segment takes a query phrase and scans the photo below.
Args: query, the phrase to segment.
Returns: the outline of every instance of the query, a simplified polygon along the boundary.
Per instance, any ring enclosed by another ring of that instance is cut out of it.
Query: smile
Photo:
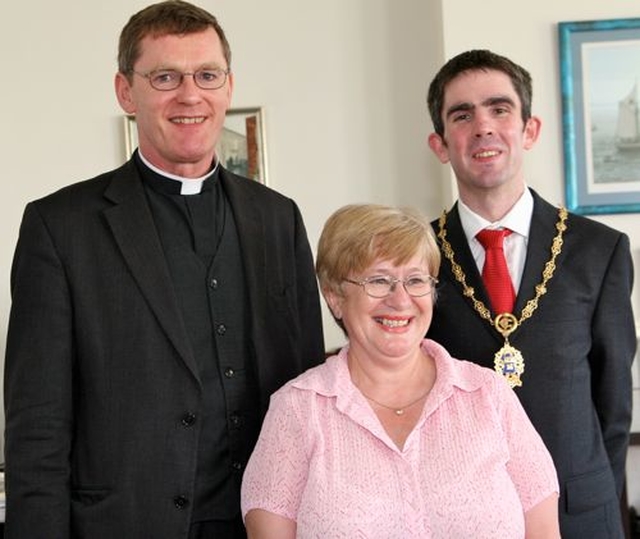
[[[485,151],[479,152],[473,155],[474,158],[485,158],[494,157],[499,155],[499,152],[494,150],[487,150]]]
[[[178,118],[172,118],[171,121],[172,123],[185,124],[199,124],[203,122],[204,122],[204,117],[180,117]]]
[[[410,323],[410,319],[399,319],[379,318],[375,318],[376,322],[384,326],[392,328],[405,327]]]

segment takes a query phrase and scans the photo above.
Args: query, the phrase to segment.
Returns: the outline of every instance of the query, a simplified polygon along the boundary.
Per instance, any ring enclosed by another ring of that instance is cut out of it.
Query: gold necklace
[[[405,410],[416,404],[427,396],[432,388],[428,389],[421,395],[416,399],[401,407],[393,407],[382,403],[365,394],[360,387],[355,384],[355,381],[354,384],[363,396],[370,401],[382,407],[393,411],[395,415],[400,416],[404,415]],[[353,358],[353,361],[359,365],[360,361],[356,355],[350,350],[348,356],[349,358]]]
[[[423,394],[419,397],[413,401],[399,408],[386,405],[378,401],[367,395],[360,389],[360,391],[365,398],[378,405],[384,408],[391,410],[398,416],[404,416],[405,410],[416,404],[427,396],[430,391],[429,389]]]
[[[441,242],[442,250],[446,258],[450,261],[453,275],[462,286],[464,296],[469,298],[478,314],[500,333],[505,340],[504,346],[494,355],[494,367],[496,371],[504,376],[512,388],[523,386],[520,377],[524,371],[524,360],[520,351],[510,345],[508,337],[526,320],[532,316],[538,306],[539,300],[547,291],[547,284],[553,276],[556,269],[555,259],[561,252],[563,244],[563,235],[567,228],[566,223],[568,216],[567,209],[561,206],[558,210],[558,221],[555,226],[558,231],[552,242],[550,259],[546,263],[542,275],[542,282],[535,287],[535,296],[527,302],[521,312],[519,321],[512,313],[500,313],[493,320],[490,311],[483,302],[477,299],[473,287],[468,286],[466,282],[466,276],[460,265],[455,262],[453,248],[446,238],[446,224],[447,214],[445,210],[439,220],[439,228],[438,237]]]

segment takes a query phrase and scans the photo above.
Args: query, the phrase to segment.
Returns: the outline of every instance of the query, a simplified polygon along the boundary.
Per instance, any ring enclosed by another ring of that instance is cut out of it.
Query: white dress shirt
[[[533,205],[533,198],[528,188],[525,188],[523,194],[508,213],[501,219],[495,222],[490,222],[475,213],[459,199],[458,208],[462,226],[473,256],[481,274],[485,257],[485,250],[475,236],[480,231],[486,228],[493,229],[509,228],[513,233],[506,237],[504,243],[504,251],[507,264],[516,294],[518,293],[525,263]]]

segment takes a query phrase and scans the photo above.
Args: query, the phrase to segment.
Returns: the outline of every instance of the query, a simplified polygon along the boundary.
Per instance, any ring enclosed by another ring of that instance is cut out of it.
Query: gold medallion
[[[519,327],[519,321],[512,313],[502,313],[496,317],[493,324],[496,329],[505,339],[505,344],[494,356],[494,370],[505,377],[508,383],[511,388],[523,386],[520,377],[524,371],[524,359],[520,351],[510,345],[508,336]]]
[[[503,347],[494,355],[494,367],[495,371],[505,377],[510,387],[513,388],[522,386],[522,382],[520,378],[524,371],[524,360],[520,351],[511,346],[507,341]]]
[[[517,318],[511,313],[502,313],[497,316],[494,321],[494,326],[496,329],[505,339],[518,328],[519,322]]]

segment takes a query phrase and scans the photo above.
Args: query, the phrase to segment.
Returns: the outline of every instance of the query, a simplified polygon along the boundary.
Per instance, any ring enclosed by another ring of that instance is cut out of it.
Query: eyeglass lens
[[[142,76],[146,77],[153,88],[163,91],[168,91],[178,88],[182,83],[185,76],[192,76],[196,85],[203,89],[217,89],[221,87],[225,84],[228,72],[220,68],[212,68],[210,69],[201,69],[193,73],[185,73],[175,70],[162,70],[154,71]]]
[[[398,284],[402,284],[407,293],[412,296],[417,297],[426,295],[432,290],[433,282],[431,278],[427,276],[414,276],[403,280],[396,279],[389,277],[381,277],[365,280],[363,284],[366,293],[371,296],[376,297],[384,297],[390,295]]]

